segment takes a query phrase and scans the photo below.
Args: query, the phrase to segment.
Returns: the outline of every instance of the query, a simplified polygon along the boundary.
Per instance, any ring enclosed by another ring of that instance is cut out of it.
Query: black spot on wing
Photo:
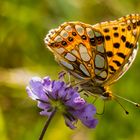
[[[118,37],[119,36],[118,32],[115,32],[114,35],[114,37]]]
[[[71,43],[73,40],[73,38],[72,37],[68,37],[68,39]]]
[[[108,33],[109,31],[108,27],[107,29],[106,27],[104,30],[105,33]]]
[[[121,66],[121,63],[119,61],[115,60],[112,61],[118,66]]]
[[[117,30],[119,28],[117,27],[113,27],[114,30]]]
[[[96,46],[96,43],[95,38],[90,38],[90,43],[92,46]]]
[[[84,40],[86,40],[88,38],[84,35],[83,35],[80,37]]]
[[[124,53],[118,52],[117,55],[122,58],[125,59],[126,55],[122,54]]]
[[[113,56],[113,52],[112,51],[108,51],[106,52],[107,56],[108,57],[112,57]]]
[[[119,43],[115,43],[113,44],[114,48],[119,48],[120,46],[120,44]]]
[[[109,65],[110,70],[114,72],[116,72],[116,70],[113,66]]]
[[[123,35],[122,34],[121,39],[124,43],[126,41],[126,37]]]
[[[108,35],[106,35],[105,38],[108,42],[110,40],[110,36]]]

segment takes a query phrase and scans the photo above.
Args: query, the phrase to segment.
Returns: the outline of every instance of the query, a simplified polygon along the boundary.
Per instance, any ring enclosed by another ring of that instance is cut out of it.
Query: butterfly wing
[[[120,19],[108,22],[104,22],[99,24],[94,25],[93,27],[100,31],[104,36],[105,40],[105,46],[107,60],[108,66],[108,78],[102,84],[102,86],[106,86],[111,84],[118,80],[124,73],[128,70],[132,63],[135,58],[136,54],[137,54],[138,44],[137,44],[140,32],[140,16],[137,14],[129,15],[125,17],[120,18]]]
[[[63,24],[57,29],[55,29],[48,34],[45,39],[45,43],[46,43],[48,48],[52,51],[55,56],[57,61],[61,65],[76,78],[81,79],[87,80],[90,79],[98,80],[100,79],[104,81],[107,77],[107,63],[105,55],[104,42],[104,38],[102,34],[90,25],[79,22],[69,22]]]
[[[52,51],[55,56],[57,61],[61,65],[76,78],[86,80],[91,80],[96,85],[104,87],[109,85],[118,80],[128,69],[132,63],[136,55],[138,46],[137,43],[140,31],[140,17],[137,13],[136,15],[131,15],[124,17],[120,18],[120,19],[108,22],[104,22],[92,26],[84,23],[78,22],[68,22],[63,24],[57,29],[51,30],[49,34],[45,37],[45,42],[48,48]]]

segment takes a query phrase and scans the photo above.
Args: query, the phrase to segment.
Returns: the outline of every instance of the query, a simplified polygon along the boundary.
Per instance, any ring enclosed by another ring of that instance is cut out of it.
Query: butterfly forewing
[[[66,23],[62,24],[60,28],[53,31],[53,33],[48,35],[46,38],[47,38],[46,42],[49,48],[55,55],[56,59],[60,64],[61,65],[73,75],[78,78],[83,79],[103,79],[103,80],[107,78],[107,63],[105,55],[104,40],[104,38],[102,34],[90,25],[79,22],[68,22],[70,23]],[[50,36],[49,41],[48,40],[48,36]]]

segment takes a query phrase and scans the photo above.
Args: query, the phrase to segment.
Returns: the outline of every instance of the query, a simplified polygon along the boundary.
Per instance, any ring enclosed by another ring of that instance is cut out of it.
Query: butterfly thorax
[[[91,80],[88,81],[88,82],[80,84],[80,86],[84,91],[85,92],[91,95],[96,97],[100,96],[104,99],[107,100],[112,99],[113,95],[112,97],[112,93],[113,92],[109,91],[108,87],[104,87],[100,85],[95,85],[95,83]]]

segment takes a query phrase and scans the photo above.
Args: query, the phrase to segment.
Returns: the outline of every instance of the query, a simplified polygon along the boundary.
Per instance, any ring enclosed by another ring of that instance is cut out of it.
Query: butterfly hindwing
[[[138,39],[140,31],[139,30],[139,20],[138,15],[131,15],[112,21],[99,24],[93,26],[93,27],[98,29],[103,35],[104,33],[105,43],[105,47],[108,64],[108,80],[107,78],[104,82],[104,85],[108,85],[112,83],[118,79],[122,75],[127,71],[134,59],[137,52],[138,45],[137,44]],[[131,57],[132,55],[133,59]]]

